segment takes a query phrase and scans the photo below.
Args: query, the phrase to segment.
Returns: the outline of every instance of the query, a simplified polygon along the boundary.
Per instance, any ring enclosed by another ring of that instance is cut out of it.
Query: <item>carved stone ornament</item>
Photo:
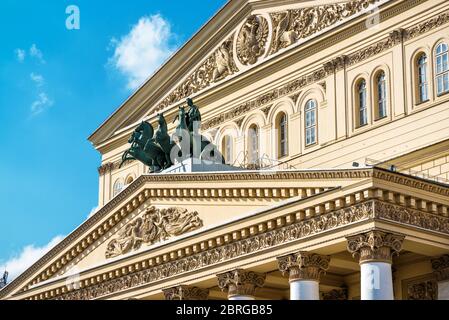
[[[427,280],[408,284],[407,289],[407,300],[437,300],[438,291],[437,284],[435,280]]]
[[[198,67],[171,93],[160,103],[155,112],[159,111],[170,105],[188,97],[218,81],[219,81],[239,71],[235,63],[233,55],[233,34],[228,39],[223,42],[205,61]]]
[[[228,297],[239,295],[248,296],[254,296],[256,288],[263,287],[265,281],[266,275],[261,273],[258,273],[250,271],[246,271],[242,269],[237,269],[232,271],[220,274],[217,275],[218,279],[218,287],[224,291],[228,289]]]
[[[160,209],[153,207],[149,207],[141,218],[140,216],[132,222],[128,223],[118,234],[118,236],[109,242],[105,254],[106,258],[111,258],[128,253],[128,252],[139,249],[144,244],[149,245],[166,240],[172,237],[178,236],[187,232],[195,230],[203,226],[203,222],[198,216],[198,212],[189,212],[185,209],[175,207],[164,209]]]
[[[238,35],[236,43],[236,47],[237,57],[243,65],[254,65],[258,60],[258,58],[265,54],[267,42],[269,34],[269,27],[268,22],[263,16],[252,15],[247,18]]]
[[[166,300],[208,300],[209,290],[191,286],[180,285],[175,287],[163,290],[164,295]]]
[[[329,266],[330,257],[313,253],[305,252],[306,251],[301,251],[290,255],[279,257],[277,258],[280,271],[284,274],[288,272],[289,274],[289,281],[308,280],[320,281],[320,276],[328,270]]]
[[[381,0],[354,0],[344,3],[338,3],[298,9],[281,12],[272,13],[271,16],[273,23],[273,37],[270,54],[272,54],[297,42],[301,39],[306,38],[324,29],[332,26],[339,22],[356,14],[366,9],[371,5]]]
[[[323,292],[322,295],[322,300],[347,300],[348,298],[348,292],[347,288],[344,288],[340,289],[335,289],[328,292]]]
[[[436,259],[432,259],[431,262],[433,270],[437,277],[438,281],[444,281],[449,280],[449,255],[444,255]]]
[[[348,244],[347,245],[348,251],[355,257],[359,257],[359,261],[361,264],[367,262],[375,262],[373,261],[392,263],[392,259],[393,255],[398,254],[402,250],[402,246],[405,236],[374,230],[363,234],[347,237]]]

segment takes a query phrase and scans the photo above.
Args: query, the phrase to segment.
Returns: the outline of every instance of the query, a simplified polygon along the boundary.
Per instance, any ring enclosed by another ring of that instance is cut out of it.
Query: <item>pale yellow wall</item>
[[[204,133],[221,149],[223,136],[227,134],[233,134],[232,159],[237,166],[245,162],[245,155],[248,151],[248,138],[246,134],[251,124],[258,124],[260,140],[260,155],[273,160],[273,164],[284,162],[298,169],[317,168],[335,168],[350,167],[354,161],[363,164],[369,159],[379,162],[387,161],[448,139],[449,135],[449,95],[436,96],[434,83],[434,61],[432,53],[436,45],[442,41],[449,41],[449,25],[443,25],[421,35],[348,67],[302,89],[295,102],[289,97],[278,98],[272,105],[267,115],[262,110],[271,104],[264,105],[242,116],[241,123],[237,124],[235,119],[220,124]],[[198,103],[202,113],[204,122],[291,80],[310,73],[335,57],[352,54],[386,38],[392,31],[413,26],[425,21],[448,8],[448,3],[441,0],[429,0],[421,3],[414,8],[385,21],[381,21],[379,26],[348,38],[294,63],[289,64],[265,77],[256,77],[246,85],[215,100],[209,99],[206,104]],[[430,82],[429,92],[430,100],[423,104],[418,104],[415,98],[415,77],[413,63],[420,49],[429,55],[428,78]],[[100,177],[100,206],[111,199],[114,182],[130,173],[138,176],[146,172],[146,168],[141,164],[128,166],[121,170],[114,171],[110,177]],[[362,77],[367,81],[369,124],[361,128],[356,127],[354,83]],[[376,120],[374,114],[374,76],[380,70],[384,70],[387,80],[387,118]],[[309,98],[318,102],[317,145],[305,146],[304,107]],[[279,112],[286,112],[288,119],[288,157],[277,159],[277,139],[275,119]],[[132,128],[110,139],[110,146],[103,154],[103,163],[119,160],[121,155],[128,145],[117,143],[118,137],[130,135]],[[421,171],[447,178],[447,168],[424,164]],[[169,129],[173,131],[174,125],[169,123]]]

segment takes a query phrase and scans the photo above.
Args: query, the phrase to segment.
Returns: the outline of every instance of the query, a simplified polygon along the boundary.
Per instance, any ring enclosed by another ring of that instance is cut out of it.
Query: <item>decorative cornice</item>
[[[409,40],[417,37],[421,35],[439,27],[449,22],[449,14],[448,12],[444,12],[424,22],[407,29],[404,33],[404,40]]]
[[[261,273],[258,273],[250,271],[246,271],[242,269],[238,269],[217,275],[219,288],[223,291],[228,290],[228,297],[239,296],[254,296],[256,288],[263,287],[265,281],[266,275]]]
[[[93,299],[112,294],[134,286],[143,285],[188,272],[193,272],[221,262],[234,260],[249,254],[273,249],[288,243],[333,230],[358,222],[369,220],[374,217],[374,201],[367,201],[347,208],[341,209],[307,219],[299,215],[295,218],[289,217],[281,217],[275,220],[259,224],[258,228],[252,230],[256,235],[248,237],[251,231],[244,229],[233,233],[236,237],[229,235],[223,235],[209,241],[193,245],[183,250],[178,250],[160,257],[145,260],[146,269],[135,272],[131,274],[126,273],[122,276],[109,278],[101,283],[70,292],[63,288],[58,289],[59,294],[53,293],[57,299],[79,300],[88,299]],[[173,261],[166,262],[165,256],[172,257]],[[296,222],[285,225],[292,219]],[[198,253],[200,246],[202,251]]]
[[[191,286],[181,285],[171,288],[163,289],[164,297],[165,295],[165,300],[208,300],[209,290]]]
[[[432,268],[434,272],[437,277],[438,281],[445,281],[449,280],[449,255],[444,255],[436,259],[431,259]]]
[[[405,236],[374,230],[369,232],[358,235],[347,237],[348,244],[347,245],[348,251],[355,257],[359,257],[360,264],[368,262],[383,262],[392,263],[392,257],[398,254],[402,249],[402,244]]]
[[[396,222],[401,224],[442,233],[449,234],[449,218],[433,213],[425,212],[410,208],[405,208],[399,205],[389,204],[382,202],[376,202],[375,219]]]
[[[320,281],[320,276],[326,272],[329,268],[330,256],[326,256],[308,252],[302,251],[296,253],[285,256],[279,257],[277,258],[278,262],[279,270],[284,274],[288,272],[289,274],[289,281],[308,280]]]
[[[8,294],[28,277],[54,258],[58,254],[62,251],[68,252],[23,285],[21,291],[28,289],[29,285],[36,284],[39,279],[47,279],[53,274],[59,271],[96,241],[99,237],[125,218],[145,201],[152,196],[150,189],[145,189],[131,199],[128,198],[145,184],[153,182],[166,182],[170,181],[178,183],[182,181],[198,182],[213,181],[247,181],[252,180],[256,181],[275,180],[304,180],[329,179],[333,180],[344,179],[353,179],[374,178],[396,184],[425,191],[439,195],[449,196],[449,188],[434,182],[392,172],[379,168],[372,168],[368,169],[334,170],[300,171],[283,171],[256,173],[258,172],[250,172],[207,174],[142,175],[122,192],[114,198],[73,232],[7,286],[0,291],[0,298]],[[404,208],[402,204],[398,207],[403,209],[393,216],[390,215],[388,210],[377,210],[377,218],[438,232],[449,234],[449,220],[447,216],[447,206],[436,204],[438,211],[435,213],[444,212],[444,215],[420,211],[413,208]],[[114,209],[117,213],[104,223],[98,223]],[[170,190],[162,191],[155,192],[154,196],[163,195],[171,196]],[[96,225],[98,226],[80,239],[79,237]],[[390,208],[396,208],[392,204]]]
[[[118,169],[122,163],[121,159],[120,161],[110,162],[108,162],[102,165],[98,168],[98,172],[100,176]],[[127,165],[132,163],[135,161],[133,160],[128,160],[122,165]]]
[[[231,234],[224,235],[174,251],[147,259],[138,264],[134,263],[118,269],[114,273],[108,272],[100,276],[104,281],[96,283],[97,275],[83,281],[87,285],[78,290],[68,292],[67,287],[61,287],[36,296],[31,296],[30,299],[44,299],[48,298],[65,299],[94,299],[111,295],[130,288],[143,286],[175,276],[186,273],[193,272],[227,261],[235,260],[249,254],[260,253],[266,251],[271,251],[292,242],[327,232],[334,231],[351,224],[375,220],[378,208],[384,203],[385,209],[394,211],[395,205],[376,200],[370,200],[304,220],[304,214],[290,215],[261,223],[256,228],[237,230]],[[400,216],[394,215],[396,222],[400,223]],[[416,210],[408,211],[406,208],[402,209],[412,215]],[[444,219],[449,223],[449,218]]]

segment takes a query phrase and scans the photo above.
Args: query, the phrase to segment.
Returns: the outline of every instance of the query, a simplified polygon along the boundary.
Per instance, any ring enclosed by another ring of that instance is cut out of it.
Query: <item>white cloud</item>
[[[127,77],[127,85],[129,89],[136,89],[171,55],[174,50],[173,43],[175,39],[175,35],[171,32],[171,27],[170,23],[158,14],[140,18],[137,24],[133,26],[130,32],[119,40],[113,38],[110,44],[114,49],[114,54],[109,61],[114,67]]]
[[[43,85],[45,81],[43,76],[39,74],[35,74],[33,71],[30,75],[31,80],[39,87]]]
[[[48,98],[47,94],[44,92],[40,92],[36,100],[32,103],[31,108],[31,112],[33,116],[41,113],[53,105],[53,101],[52,100]]]
[[[12,281],[34,263],[63,239],[65,238],[65,236],[59,235],[52,239],[49,243],[41,247],[35,246],[34,244],[28,245],[23,248],[19,254],[14,256],[3,264],[0,264],[0,270],[3,275],[3,270],[7,270],[9,272],[8,283]]]
[[[99,207],[97,206],[93,208],[92,209],[87,218],[88,219],[94,215],[99,209]]]
[[[32,44],[32,45],[29,51],[30,56],[35,57],[40,63],[45,64],[45,60],[44,60],[42,51],[41,50],[37,48],[36,44]]]
[[[25,59],[26,54],[25,50],[23,50],[19,48],[15,50],[16,57],[18,61],[22,63]]]

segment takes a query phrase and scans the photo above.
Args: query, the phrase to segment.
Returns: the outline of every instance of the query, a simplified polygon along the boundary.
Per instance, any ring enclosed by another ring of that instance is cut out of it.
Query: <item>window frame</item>
[[[445,42],[440,42],[435,48],[434,52],[435,70],[434,68],[435,75],[434,79],[435,83],[435,90],[438,97],[449,93],[449,45]],[[443,90],[439,92],[440,86],[440,78]],[[444,48],[440,52],[440,48]],[[442,59],[440,64],[439,59]]]
[[[304,128],[305,146],[308,147],[312,146],[317,144],[318,140],[318,118],[318,104],[316,100],[314,99],[309,99],[306,103],[304,109]],[[309,114],[313,114],[313,123],[309,123],[308,120],[308,116]],[[309,141],[309,133],[313,131],[313,141]]]

